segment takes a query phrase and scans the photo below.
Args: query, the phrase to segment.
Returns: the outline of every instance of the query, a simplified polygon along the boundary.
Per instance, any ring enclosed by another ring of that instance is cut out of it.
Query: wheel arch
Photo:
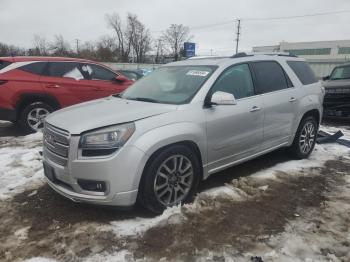
[[[59,102],[56,98],[52,96],[47,94],[37,93],[27,93],[29,94],[24,94],[20,96],[19,100],[17,101],[16,106],[17,118],[18,118],[24,108],[28,105],[35,102],[43,102],[48,104],[54,108],[54,110],[57,110],[61,108],[61,106]]]
[[[165,145],[159,148],[152,153],[146,162],[143,169],[140,180],[139,181],[138,189],[140,190],[140,186],[142,185],[143,180],[145,176],[145,172],[156,156],[161,152],[173,146],[181,145],[186,147],[190,149],[195,155],[197,158],[199,162],[200,172],[200,181],[203,180],[203,163],[202,158],[199,147],[194,141],[190,140],[181,140],[183,141],[179,141],[169,144]]]

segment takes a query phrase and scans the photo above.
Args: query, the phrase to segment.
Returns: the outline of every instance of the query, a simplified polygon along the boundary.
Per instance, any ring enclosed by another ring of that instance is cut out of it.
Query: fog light
[[[80,187],[84,190],[88,191],[101,192],[105,192],[106,190],[106,183],[102,181],[87,180],[79,179],[78,178],[78,183]]]

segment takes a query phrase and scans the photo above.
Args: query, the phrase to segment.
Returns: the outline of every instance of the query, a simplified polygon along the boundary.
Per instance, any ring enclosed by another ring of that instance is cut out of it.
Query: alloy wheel
[[[175,205],[180,204],[182,200],[186,197],[191,189],[194,179],[193,166],[191,162],[188,158],[183,155],[173,155],[165,160],[160,166],[157,171],[154,183],[154,191],[155,195],[159,202],[166,206],[171,206]]]
[[[43,128],[44,119],[45,119],[48,114],[50,114],[50,112],[45,108],[34,108],[28,113],[27,118],[27,123],[29,127],[35,131],[37,131]]]
[[[316,129],[313,123],[311,122],[306,122],[301,132],[299,140],[299,145],[300,151],[304,154],[308,154],[312,149],[313,145],[315,141]]]

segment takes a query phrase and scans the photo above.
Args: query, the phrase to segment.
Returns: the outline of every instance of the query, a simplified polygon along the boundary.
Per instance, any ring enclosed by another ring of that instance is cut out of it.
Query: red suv
[[[43,127],[43,119],[51,112],[58,109],[86,101],[104,97],[124,91],[133,81],[123,76],[118,74],[111,69],[101,64],[92,61],[80,59],[51,57],[4,57],[0,59],[0,120],[5,120],[13,122],[17,122],[24,128],[29,131],[36,131]]]

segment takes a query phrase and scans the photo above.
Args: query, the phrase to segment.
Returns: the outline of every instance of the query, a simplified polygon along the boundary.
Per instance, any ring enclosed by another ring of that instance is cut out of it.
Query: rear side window
[[[262,61],[260,62],[256,62],[252,63],[254,70],[256,81],[256,85],[257,93],[261,94],[281,90],[290,87],[290,81],[288,81],[282,68],[277,62],[271,61]]]
[[[4,69],[6,67],[11,64],[11,62],[0,60],[0,70]]]
[[[81,72],[79,67],[79,63],[73,62],[49,62],[47,73],[48,76],[57,77],[72,78],[78,80],[82,79],[84,78]]]
[[[317,82],[316,78],[313,71],[307,63],[303,61],[287,61],[287,63],[291,68],[297,76],[303,85],[307,85],[310,84]]]
[[[28,64],[17,69],[19,69],[23,71],[35,74],[40,75],[42,74],[46,65],[46,62],[33,62],[35,63]]]

